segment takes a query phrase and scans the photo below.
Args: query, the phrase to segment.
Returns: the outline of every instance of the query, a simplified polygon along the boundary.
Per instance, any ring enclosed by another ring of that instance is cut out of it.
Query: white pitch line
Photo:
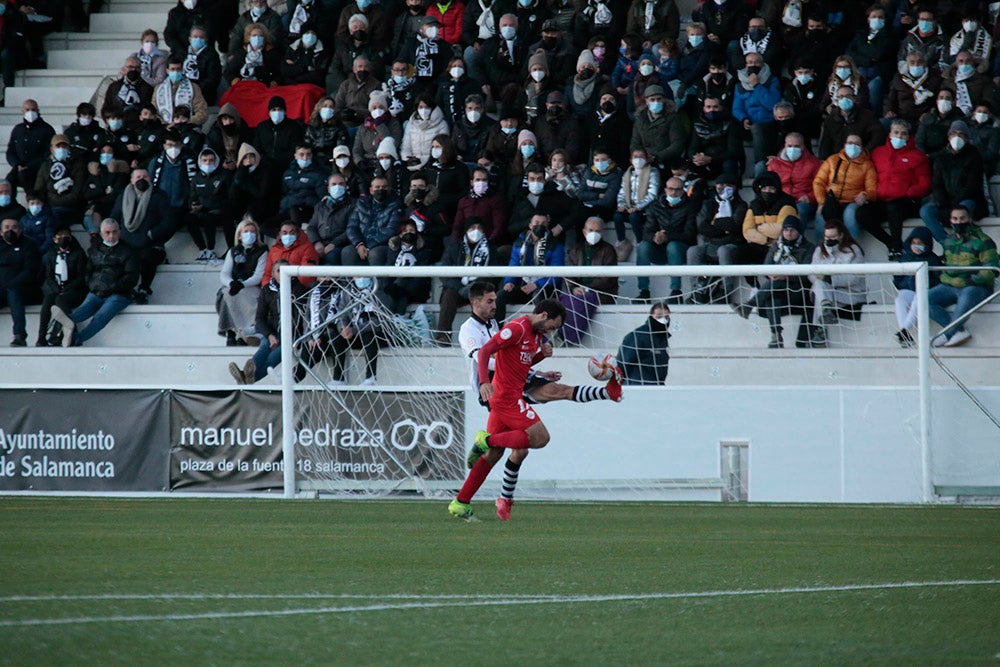
[[[674,593],[659,593],[622,595],[505,597],[489,598],[470,596],[466,599],[443,600],[436,596],[397,596],[405,598],[434,598],[440,601],[366,605],[362,606],[228,612],[213,612],[182,614],[86,617],[0,621],[0,627],[48,626],[57,625],[127,622],[138,622],[268,617],[319,614],[334,614],[373,611],[467,607],[589,603],[770,595],[798,594],[922,588],[1000,585],[1000,579],[964,580],[849,585],[713,591]],[[214,595],[176,596],[180,599],[220,599]],[[365,596],[369,599],[381,599],[376,596]],[[157,599],[165,596],[148,596]]]

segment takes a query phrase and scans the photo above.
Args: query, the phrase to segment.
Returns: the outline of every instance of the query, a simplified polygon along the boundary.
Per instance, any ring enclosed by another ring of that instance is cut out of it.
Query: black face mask
[[[601,108],[604,112],[609,114],[614,112],[616,108],[616,104],[610,101],[606,101],[601,104]]]
[[[717,84],[721,84],[725,82],[726,76],[724,73],[714,73],[710,75],[710,79],[713,83]]]
[[[4,232],[3,237],[8,244],[13,245],[16,243],[18,236],[16,232],[12,230],[7,230],[9,231]]]
[[[579,74],[580,80],[586,81],[592,79],[596,73],[594,69],[588,67],[582,69]]]
[[[543,37],[541,41],[542,45],[545,50],[551,50],[556,46],[557,42],[557,38],[553,37]]]
[[[364,82],[368,80],[369,74],[368,70],[363,70],[355,73],[357,78],[359,82]]]
[[[748,75],[755,75],[759,74],[762,68],[758,66],[748,66],[746,69]]]
[[[417,241],[417,233],[405,233],[400,238],[402,243],[409,245],[415,245]]]
[[[826,247],[831,248],[835,247],[839,245],[839,240],[833,239],[824,239],[824,244]]]
[[[376,190],[371,193],[373,198],[377,202],[382,202],[386,199],[388,194],[386,190]]]
[[[964,236],[967,234],[969,225],[965,224],[952,224],[952,232],[957,236]]]
[[[774,203],[777,199],[778,195],[776,192],[761,192],[760,197],[766,204],[770,204]]]
[[[368,34],[366,30],[359,30],[351,34],[352,38],[360,42],[366,41],[368,38]]]
[[[64,236],[59,239],[58,246],[63,249],[67,249],[71,247],[72,241],[72,236]]]
[[[426,197],[427,193],[427,189],[423,188],[417,188],[412,191],[414,199],[417,201],[422,201]]]
[[[139,180],[134,184],[135,190],[139,192],[139,193],[143,193],[149,189],[150,185],[149,181],[145,180]]]
[[[767,32],[766,29],[756,28],[748,31],[748,35],[752,41],[757,42],[764,38]]]
[[[140,76],[140,72],[135,70],[130,70],[126,72],[125,77],[129,82],[134,83],[139,80]]]
[[[561,106],[554,106],[547,109],[547,115],[552,118],[557,118],[563,116],[563,110]]]
[[[227,135],[234,135],[238,133],[238,126],[234,123],[226,125],[222,125],[222,132]]]
[[[539,239],[543,238],[547,234],[548,228],[544,225],[536,225],[531,228],[531,231],[534,236]]]
[[[709,111],[704,114],[706,119],[710,121],[715,121],[721,119],[722,115],[720,111]]]
[[[413,15],[416,16],[423,14],[425,12],[421,6],[414,6],[408,5],[407,7],[409,12]]]

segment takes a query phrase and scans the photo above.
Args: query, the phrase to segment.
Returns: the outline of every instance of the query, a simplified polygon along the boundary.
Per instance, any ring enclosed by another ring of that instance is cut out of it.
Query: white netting
[[[817,293],[807,272],[817,267],[618,267],[619,295],[579,293],[589,275],[608,274],[598,269],[534,269],[533,274],[557,274],[566,279],[559,288],[544,290],[527,304],[509,304],[507,319],[529,312],[538,298],[557,297],[570,311],[565,328],[552,339],[557,352],[544,368],[561,372],[564,385],[599,385],[587,373],[587,361],[593,353],[629,356],[630,333],[651,325],[650,302],[636,298],[641,271],[651,276],[652,301],[672,302],[669,327],[670,372],[662,392],[674,385],[729,384],[819,385],[825,383],[871,382],[888,388],[896,414],[890,417],[902,440],[912,443],[921,439],[920,403],[914,400],[918,379],[917,350],[901,346],[894,302],[898,293],[888,267],[857,266],[851,274],[846,267],[824,267],[829,285],[847,285],[853,277],[854,292],[836,289]],[[441,343],[436,336],[438,304],[410,305],[404,315],[393,312],[383,294],[394,277],[438,273],[447,278],[458,269],[432,267],[402,272],[394,268],[362,268],[353,273],[375,278],[372,288],[359,289],[344,267],[295,267],[298,272],[328,275],[294,303],[303,324],[294,351],[306,372],[294,389],[297,442],[295,453],[296,488],[353,494],[384,494],[405,491],[437,496],[455,492],[466,474],[465,457],[471,433],[485,425],[487,415],[470,390],[467,361],[457,343]],[[561,460],[556,480],[536,456],[519,484],[519,497],[630,498],[659,497],[663,489],[694,488],[717,494],[724,484],[717,470],[709,475],[663,476],[644,463],[634,470],[615,459],[600,463],[602,478],[592,470],[600,455],[592,453],[587,460],[576,457]],[[546,418],[586,423],[588,435],[605,433],[612,441],[625,423],[637,437],[654,437],[629,409],[605,400],[582,405],[559,401],[541,409]],[[655,355],[643,350],[632,356],[642,381],[659,378]],[[476,269],[477,277],[500,284],[507,268]],[[353,323],[352,347],[331,343],[346,323]],[[470,314],[467,306],[458,311],[450,333],[454,334]],[[814,295],[831,302],[814,315]],[[913,274],[917,265],[896,265],[897,272]],[[377,352],[377,366],[370,367],[365,349]],[[674,277],[680,278],[680,294],[670,299]],[[783,330],[782,348],[775,347],[775,327]],[[754,306],[743,318],[739,306]],[[770,375],[756,378],[758,366]]]

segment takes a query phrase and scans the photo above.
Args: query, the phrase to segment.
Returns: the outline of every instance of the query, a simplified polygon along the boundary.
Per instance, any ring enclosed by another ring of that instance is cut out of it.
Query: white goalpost
[[[650,304],[634,298],[636,278],[651,276],[654,301],[666,301],[668,279],[681,278],[684,302],[698,298],[715,278],[728,289],[713,303],[671,303],[670,377],[660,386],[626,386],[624,402],[548,403],[539,410],[554,437],[550,445],[527,458],[518,488],[519,497],[546,499],[741,499],[762,500],[931,502],[934,498],[928,268],[923,262],[840,265],[544,267],[407,267],[287,266],[280,272],[281,328],[281,348],[282,434],[285,496],[321,494],[356,497],[404,494],[444,498],[461,486],[471,434],[485,426],[487,414],[470,389],[466,359],[457,343],[443,345],[430,334],[437,329],[437,297],[442,279],[467,278],[501,283],[505,277],[560,278],[564,285],[545,294],[564,299],[589,278],[615,276],[620,293],[597,306],[576,341],[557,335],[554,356],[544,362],[545,370],[558,370],[567,385],[599,385],[585,371],[591,354],[617,353],[626,334],[647,321]],[[748,301],[752,283],[772,276],[808,278],[814,274],[864,276],[869,290],[864,304],[820,325],[826,330],[823,346],[794,345],[799,315],[785,313],[779,322],[789,334],[784,348],[768,349],[769,326],[761,308],[745,319],[730,306]],[[917,313],[914,347],[902,349],[896,338],[893,275],[915,276]],[[396,312],[377,295],[391,280],[433,278],[435,288],[430,303]],[[362,313],[369,338],[334,350],[330,332]],[[315,277],[328,304],[318,318],[311,294],[293,296],[292,281]],[[377,384],[364,383],[370,350],[375,349]],[[531,304],[509,306],[507,319],[531,311]],[[470,315],[466,307],[459,311],[449,335]],[[353,280],[366,278],[374,283],[362,291]]]

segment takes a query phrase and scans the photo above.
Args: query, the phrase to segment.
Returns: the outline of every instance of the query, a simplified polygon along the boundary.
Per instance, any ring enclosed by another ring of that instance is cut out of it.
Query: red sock
[[[472,498],[482,485],[492,469],[492,465],[487,461],[485,457],[480,457],[469,472],[465,481],[457,496],[458,501],[466,504],[470,503]]]
[[[490,434],[488,442],[491,447],[519,449],[524,449],[529,447],[529,439],[528,434],[522,430],[520,431],[508,431],[491,435]]]

